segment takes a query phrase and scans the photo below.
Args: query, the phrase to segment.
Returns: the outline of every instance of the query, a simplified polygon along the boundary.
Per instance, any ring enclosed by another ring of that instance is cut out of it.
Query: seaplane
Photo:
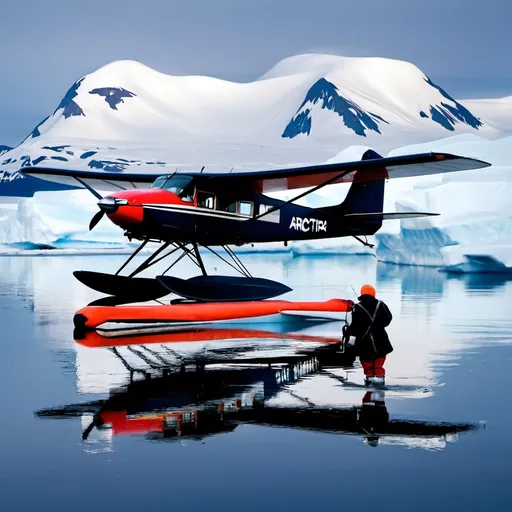
[[[257,243],[352,237],[368,246],[367,237],[379,231],[384,220],[423,217],[439,214],[428,212],[383,212],[385,183],[389,179],[421,176],[477,169],[491,166],[487,162],[446,153],[435,152],[384,157],[368,149],[359,161],[262,170],[210,171],[206,167],[196,171],[180,170],[167,174],[148,172],[114,172],[99,170],[78,170],[32,166],[21,168],[22,174],[87,189],[98,199],[98,211],[90,221],[89,229],[93,229],[104,216],[120,228],[128,239],[141,242],[115,274],[78,270],[73,275],[83,284],[107,296],[75,314],[75,326],[93,329],[106,322],[128,322],[143,318],[149,321],[198,322],[220,321],[274,315],[304,315],[313,313],[327,318],[350,309],[353,301],[338,299],[322,302],[293,302],[273,299],[292,290],[287,285],[262,277],[253,277],[231,247]],[[341,183],[350,184],[347,194],[338,205],[312,208],[296,204],[300,199],[325,187]],[[220,275],[208,273],[199,249],[210,251],[233,269],[238,275]],[[186,256],[198,267],[198,275],[187,279],[169,273]],[[158,248],[130,273],[120,274],[150,241],[158,243]],[[140,277],[141,273],[164,259],[171,260],[168,268],[156,277]],[[267,195],[274,192],[298,190],[291,199],[281,200]],[[177,296],[168,305],[158,300],[170,294]],[[158,305],[132,305],[156,300]],[[110,193],[103,197],[98,190]]]

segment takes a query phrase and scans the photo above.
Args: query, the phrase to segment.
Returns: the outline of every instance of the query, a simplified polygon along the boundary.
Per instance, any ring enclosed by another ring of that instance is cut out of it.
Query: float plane
[[[169,174],[73,170],[38,167],[24,167],[20,172],[30,176],[86,188],[98,199],[98,211],[91,220],[89,228],[93,229],[104,215],[122,230],[129,240],[139,240],[141,244],[115,274],[84,271],[74,271],[75,277],[88,287],[110,296],[108,304],[124,304],[158,299],[173,292],[183,300],[201,302],[236,302],[261,301],[281,295],[291,290],[288,286],[271,280],[252,276],[231,247],[254,243],[325,239],[350,236],[369,246],[365,237],[376,234],[384,220],[422,217],[438,214],[427,212],[383,212],[385,182],[389,179],[420,176],[476,169],[491,166],[486,162],[445,153],[428,153],[383,157],[368,149],[359,161],[264,170],[213,172],[203,168],[197,171],[177,171]],[[337,205],[318,208],[310,208],[296,204],[298,200],[327,186],[340,183],[351,183],[346,197]],[[200,253],[200,247],[210,251],[238,272],[240,276],[209,275]],[[168,274],[177,262],[187,256],[197,265],[201,274],[186,280]],[[158,242],[160,246],[133,271],[125,276],[121,274],[133,257],[143,249],[148,242]],[[172,258],[169,267],[156,278],[136,277],[143,271],[166,258]],[[279,200],[266,194],[297,189],[297,195],[287,200]],[[104,197],[97,190],[113,192]],[[213,247],[222,248],[223,252],[216,252]]]

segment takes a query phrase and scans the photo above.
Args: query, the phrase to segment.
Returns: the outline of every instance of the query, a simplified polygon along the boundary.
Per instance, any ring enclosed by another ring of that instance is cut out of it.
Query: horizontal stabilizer
[[[376,212],[374,213],[350,213],[343,216],[344,218],[347,217],[355,219],[368,220],[396,220],[414,218],[434,216],[441,215],[437,213],[421,212],[392,212],[388,213],[380,212]]]

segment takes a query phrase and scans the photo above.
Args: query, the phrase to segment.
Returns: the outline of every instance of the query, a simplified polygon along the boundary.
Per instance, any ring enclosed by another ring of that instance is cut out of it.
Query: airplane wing
[[[212,175],[209,179],[216,180],[223,180],[226,185],[241,185],[251,181],[253,190],[265,193],[301,188],[321,186],[326,183],[350,183],[354,181],[371,181],[379,179],[387,179],[422,176],[466,170],[471,170],[488,167],[492,164],[480,160],[444,153],[425,153],[383,158],[372,152],[377,158],[364,159],[359,161],[317,165],[304,167],[259,171],[244,171],[225,175],[220,174]]]
[[[479,160],[445,153],[425,153],[381,158],[375,152],[368,152],[370,156],[364,155],[362,160],[348,162],[266,170],[222,172],[196,171],[176,171],[195,177],[199,187],[203,182],[219,188],[228,187],[242,188],[264,193],[319,186],[327,184],[421,176],[488,167],[492,164]],[[47,180],[76,186],[78,181],[83,187],[110,191],[140,188],[147,188],[157,177],[170,173],[144,173],[95,171],[91,170],[73,170],[39,167],[24,167],[20,171],[25,174]]]
[[[27,166],[20,169],[20,173],[45,180],[68,185],[75,187],[80,185],[84,188],[107,191],[112,191],[127,190],[139,188],[148,188],[157,177],[167,174],[165,173],[142,173],[116,172],[97,170],[78,170],[58,168],[32,167]]]

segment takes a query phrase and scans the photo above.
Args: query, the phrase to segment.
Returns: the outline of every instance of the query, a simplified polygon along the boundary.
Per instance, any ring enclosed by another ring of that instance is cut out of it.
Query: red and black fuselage
[[[185,174],[177,174],[159,177],[150,188],[116,192],[100,200],[97,204],[107,215],[112,222],[122,228],[127,236],[137,239],[149,238],[163,241],[196,242],[202,245],[221,245],[316,239],[360,235],[372,235],[381,227],[382,219],[377,217],[369,219],[351,218],[351,214],[366,212],[382,212],[384,180],[353,182],[345,200],[339,205],[314,209],[273,198],[250,188],[239,187],[235,190],[217,187],[213,183],[203,182]]]

